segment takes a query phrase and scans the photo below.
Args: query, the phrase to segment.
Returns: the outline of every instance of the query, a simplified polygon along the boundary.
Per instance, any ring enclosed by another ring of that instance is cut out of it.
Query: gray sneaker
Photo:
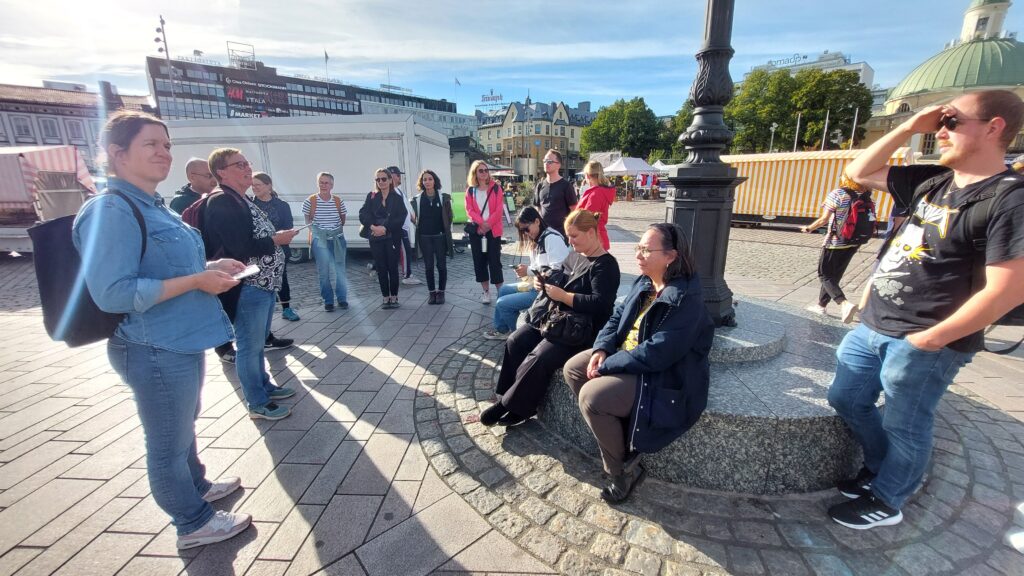
[[[236,477],[225,477],[213,482],[211,486],[203,496],[203,499],[208,502],[213,502],[222,499],[241,487],[240,478]]]
[[[268,395],[271,401],[280,400],[292,397],[297,393],[294,389],[287,387],[277,387],[272,391]]]
[[[232,513],[224,511],[216,511],[215,515],[197,531],[177,537],[177,549],[186,549],[214,543],[229,539],[244,531],[250,525],[251,515],[242,513]]]
[[[265,405],[254,409],[249,409],[249,415],[251,419],[256,419],[279,420],[284,418],[290,415],[290,408],[286,406],[280,406],[273,402],[269,402]]]

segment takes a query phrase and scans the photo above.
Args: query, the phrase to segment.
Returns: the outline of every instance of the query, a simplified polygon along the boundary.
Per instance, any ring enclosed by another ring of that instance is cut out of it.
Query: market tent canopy
[[[604,173],[608,176],[635,176],[638,174],[657,174],[659,170],[655,168],[642,159],[629,157],[621,157],[609,166],[604,168]]]

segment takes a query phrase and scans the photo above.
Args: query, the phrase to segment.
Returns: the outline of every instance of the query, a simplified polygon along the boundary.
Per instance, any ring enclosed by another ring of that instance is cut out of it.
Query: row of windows
[[[184,81],[180,81],[173,84],[173,93],[178,94],[190,94],[204,96],[210,96],[224,98],[225,94],[223,87],[219,85]],[[172,87],[171,82],[165,79],[157,78],[155,81],[156,91],[166,93],[172,93]]]
[[[36,137],[30,116],[10,115],[10,120],[15,141],[28,141],[35,142]],[[57,118],[36,117],[40,130],[39,132],[45,143],[63,143],[65,139],[62,138]],[[65,119],[65,127],[69,141],[82,143],[86,141],[85,127],[82,120]],[[5,130],[2,121],[0,121],[0,140],[7,141]]]
[[[486,139],[491,140],[497,138],[501,139],[501,129],[488,129]],[[566,136],[566,126],[558,126],[555,131],[555,136]],[[541,124],[533,123],[534,134],[541,135]],[[544,124],[544,135],[551,135],[551,124]],[[515,135],[522,135],[522,124],[515,125]],[[569,138],[575,138],[575,128],[569,127]],[[512,127],[506,129],[506,137],[512,136]],[[526,130],[529,131],[529,125]]]
[[[322,108],[329,110],[335,110],[355,113],[359,112],[359,107],[357,103],[349,101],[341,101],[330,99],[326,99],[289,94],[288,99],[289,104],[296,106],[300,106]]]
[[[526,149],[531,150],[546,150],[551,148],[551,140],[543,140],[543,147],[535,146],[534,142],[526,142]],[[502,152],[502,143],[499,143],[493,144],[488,144],[486,147],[487,152]],[[520,141],[514,141],[514,146],[516,150],[521,151],[524,149],[523,141],[519,140]],[[575,151],[575,144],[569,141],[568,146],[568,151]],[[511,152],[512,148],[511,145],[506,150]]]
[[[223,118],[228,116],[226,103],[220,102],[204,101],[185,98],[172,98],[157,97],[158,106],[162,116],[166,118]]]

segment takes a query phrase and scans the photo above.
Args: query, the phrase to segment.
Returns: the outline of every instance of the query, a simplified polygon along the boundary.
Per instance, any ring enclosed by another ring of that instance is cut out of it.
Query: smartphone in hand
[[[256,265],[249,265],[242,271],[232,276],[235,280],[241,280],[248,277],[258,274],[260,272],[260,268]]]

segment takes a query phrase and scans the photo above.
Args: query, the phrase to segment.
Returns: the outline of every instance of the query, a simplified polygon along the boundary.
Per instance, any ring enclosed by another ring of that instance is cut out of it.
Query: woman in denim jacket
[[[635,251],[641,274],[623,303],[614,313],[597,336],[593,349],[580,352],[565,364],[563,374],[568,385],[578,397],[579,408],[598,442],[605,470],[612,479],[600,494],[606,500],[613,502],[624,500],[643,475],[635,455],[660,450],[685,432],[697,421],[707,403],[710,376],[709,355],[715,329],[703,301],[702,291],[687,241],[682,231],[674,224],[660,223],[649,226]]]
[[[172,163],[167,127],[159,119],[141,112],[121,111],[111,116],[102,133],[102,145],[108,157],[109,188],[124,195],[104,193],[87,201],[74,221],[73,240],[82,257],[82,270],[87,287],[101,310],[126,315],[107,344],[109,361],[122,380],[132,389],[145,435],[148,477],[153,497],[177,528],[179,548],[189,548],[228,539],[246,529],[251,516],[214,510],[209,503],[223,497],[240,487],[239,478],[226,478],[212,483],[205,478],[205,469],[198,459],[194,426],[204,374],[204,350],[232,339],[231,325],[216,295],[239,284],[232,276],[246,267],[233,259],[206,263],[202,237],[165,206],[155,187],[166,178]],[[145,222],[146,242],[128,201],[135,205]]]

